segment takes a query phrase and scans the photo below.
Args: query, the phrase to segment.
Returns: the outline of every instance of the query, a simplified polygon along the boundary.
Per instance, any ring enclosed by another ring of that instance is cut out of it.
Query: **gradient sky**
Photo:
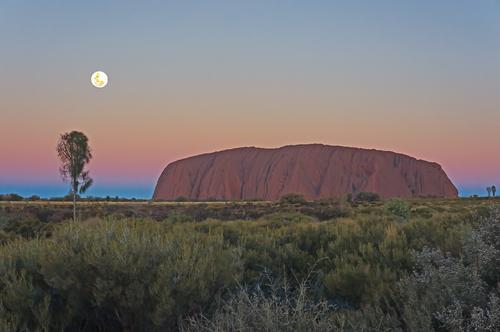
[[[89,136],[95,157],[89,167],[96,183],[89,195],[150,197],[160,173],[169,162],[195,154],[239,146],[275,147],[298,143],[320,143],[392,150],[440,163],[463,195],[485,192],[486,185],[500,184],[500,0],[363,1],[48,1],[1,0],[0,8],[0,191],[47,196],[62,195],[69,191],[60,179],[55,148],[59,134],[74,129],[83,131]],[[92,88],[89,75],[96,70],[104,70],[111,78],[105,89]]]

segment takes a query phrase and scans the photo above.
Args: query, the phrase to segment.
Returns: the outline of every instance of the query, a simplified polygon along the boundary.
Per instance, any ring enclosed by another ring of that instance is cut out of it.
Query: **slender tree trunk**
[[[73,188],[73,219],[75,223],[76,221],[76,190],[74,186]]]

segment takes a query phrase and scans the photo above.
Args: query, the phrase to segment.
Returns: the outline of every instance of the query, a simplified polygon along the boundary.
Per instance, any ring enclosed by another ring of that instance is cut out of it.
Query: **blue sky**
[[[66,193],[58,173],[58,162],[54,147],[60,133],[77,129],[89,135],[95,157],[89,168],[96,181],[90,195],[150,196],[160,172],[169,162],[195,154],[241,146],[277,147],[289,144],[319,143],[389,150],[440,163],[463,194],[482,193],[485,186],[500,182],[500,135],[500,2],[496,0],[350,1],[103,1],[5,0],[0,2],[0,39],[3,45],[0,57],[0,81],[0,192],[13,191],[46,195]],[[97,69],[105,70],[110,76],[110,85],[100,92],[89,85],[90,74]]]

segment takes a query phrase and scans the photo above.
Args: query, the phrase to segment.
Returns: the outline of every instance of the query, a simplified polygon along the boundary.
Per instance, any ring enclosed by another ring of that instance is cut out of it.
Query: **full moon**
[[[97,71],[93,73],[91,77],[91,82],[94,87],[99,88],[103,88],[107,85],[108,81],[108,77],[107,74],[102,71]]]

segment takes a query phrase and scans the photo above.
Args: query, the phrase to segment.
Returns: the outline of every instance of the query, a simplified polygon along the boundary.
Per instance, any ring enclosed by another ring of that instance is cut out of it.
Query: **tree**
[[[91,150],[88,143],[88,139],[85,134],[77,131],[73,131],[69,133],[61,134],[57,147],[57,152],[62,164],[60,168],[60,172],[64,181],[68,181],[70,184],[70,188],[73,199],[73,218],[76,222],[76,201],[78,193],[83,194],[93,184],[93,180],[89,176],[89,171],[84,170],[87,163],[88,164],[92,157]]]
[[[496,195],[496,187],[494,184],[491,188],[493,197],[497,196]]]
[[[0,195],[0,201],[22,201],[23,199],[23,197],[17,194],[13,193],[9,194]]]
[[[487,187],[486,189],[488,194],[488,198],[489,197],[491,196],[492,188],[491,187]]]

